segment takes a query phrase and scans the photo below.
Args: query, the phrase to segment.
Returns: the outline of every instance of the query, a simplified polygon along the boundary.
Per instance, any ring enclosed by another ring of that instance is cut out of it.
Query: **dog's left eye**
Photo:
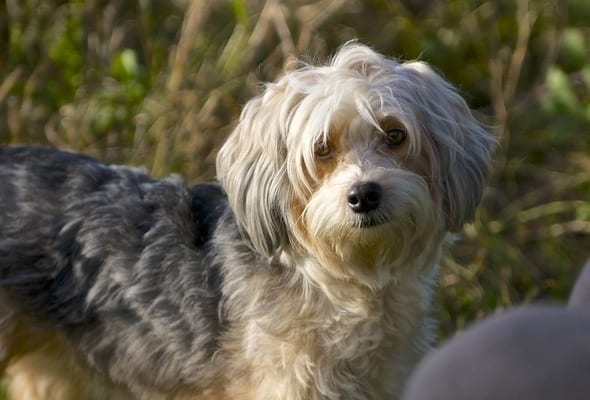
[[[315,144],[314,152],[316,157],[320,158],[324,158],[330,155],[332,151],[330,144],[325,141],[320,141]]]
[[[397,128],[393,128],[395,129],[390,129],[385,131],[385,142],[388,147],[394,148],[400,146],[404,142],[407,137],[407,134],[405,130]]]

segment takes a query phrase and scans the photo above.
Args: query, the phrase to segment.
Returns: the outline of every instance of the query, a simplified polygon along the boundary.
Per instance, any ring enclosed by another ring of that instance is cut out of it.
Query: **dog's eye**
[[[318,141],[315,145],[314,152],[316,157],[320,158],[324,158],[330,155],[332,151],[330,144],[328,142],[321,140],[322,141]]]
[[[405,141],[407,137],[407,133],[404,129],[396,128],[392,128],[394,129],[389,129],[385,131],[385,142],[388,147],[394,148],[399,146]]]

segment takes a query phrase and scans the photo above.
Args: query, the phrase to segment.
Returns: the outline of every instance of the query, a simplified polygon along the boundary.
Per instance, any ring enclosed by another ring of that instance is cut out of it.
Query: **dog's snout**
[[[375,209],[379,206],[382,195],[382,187],[378,184],[374,182],[365,182],[367,183],[358,184],[351,187],[347,196],[348,204],[352,211],[356,213],[365,213]]]

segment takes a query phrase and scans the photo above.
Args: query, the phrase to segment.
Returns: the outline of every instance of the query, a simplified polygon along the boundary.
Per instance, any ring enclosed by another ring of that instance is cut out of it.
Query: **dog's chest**
[[[241,339],[243,353],[233,359],[240,359],[245,379],[241,382],[234,382],[231,392],[234,398],[257,399],[295,399],[299,400],[358,399],[368,400],[372,399],[395,398],[408,368],[418,357],[418,350],[409,342],[423,322],[416,320],[409,324],[391,324],[392,319],[399,320],[399,315],[383,315],[385,310],[377,310],[369,317],[353,319],[346,315],[327,317],[320,313],[295,320],[290,327],[285,327],[279,332],[269,328],[270,319],[249,320],[243,330],[247,335]],[[283,316],[274,312],[273,318],[276,322]],[[413,316],[421,317],[422,313],[414,311]]]

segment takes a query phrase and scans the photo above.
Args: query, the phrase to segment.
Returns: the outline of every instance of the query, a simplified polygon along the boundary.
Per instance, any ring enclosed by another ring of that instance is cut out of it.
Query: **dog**
[[[12,400],[83,399],[242,399],[246,400],[399,399],[405,379],[434,338],[435,322],[431,314],[431,297],[440,259],[452,236],[474,217],[489,170],[495,140],[478,122],[454,87],[422,61],[402,62],[384,56],[362,44],[353,41],[344,46],[324,65],[303,64],[281,76],[246,104],[234,129],[219,151],[216,164],[218,182],[187,187],[178,176],[155,180],[139,169],[104,164],[83,155],[36,147],[3,147],[0,151],[0,368],[5,369],[8,390]]]

